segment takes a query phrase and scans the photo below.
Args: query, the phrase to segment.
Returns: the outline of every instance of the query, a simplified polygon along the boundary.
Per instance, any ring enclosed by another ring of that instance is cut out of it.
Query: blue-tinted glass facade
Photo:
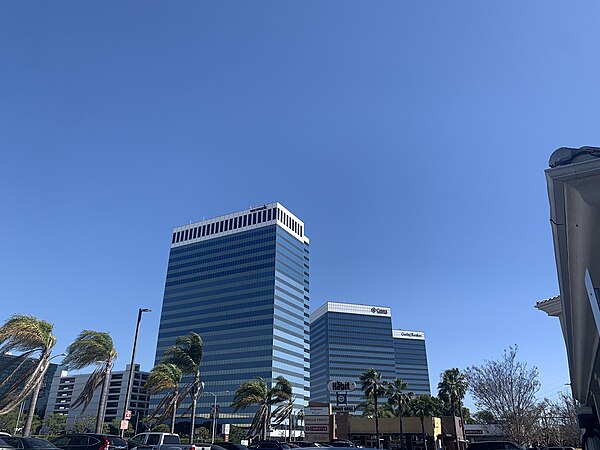
[[[311,401],[337,403],[335,392],[328,392],[327,383],[334,380],[355,381],[357,386],[356,390],[347,394],[347,404],[355,406],[364,401],[359,379],[362,373],[371,368],[381,373],[383,381],[392,381],[396,378],[400,378],[407,382],[407,390],[419,394],[430,393],[430,388],[424,333],[398,330],[393,331],[390,308],[329,302],[313,313],[310,330],[311,336]]]
[[[249,424],[256,410],[250,408],[234,413],[230,406],[235,392],[242,382],[261,376],[269,383],[281,374],[291,381],[299,408],[308,401],[309,391],[309,242],[292,231],[292,225],[300,232],[300,223],[296,224],[273,204],[265,209],[223,219],[208,225],[203,223],[173,232],[156,352],[156,363],[160,362],[166,349],[174,343],[177,337],[193,331],[201,335],[204,342],[201,376],[206,391],[216,393],[219,406],[219,423]],[[205,393],[199,400],[197,415],[208,418],[214,397]],[[188,401],[181,405],[179,413],[183,414],[190,405]],[[279,222],[278,213],[290,227]],[[151,405],[156,405],[158,398],[154,398]]]
[[[383,317],[335,312],[327,312],[315,320],[311,326],[311,400],[316,401],[336,403],[335,393],[330,393],[327,389],[327,383],[331,380],[351,380],[356,382],[357,387],[355,391],[348,393],[348,405],[356,405],[364,401],[359,379],[360,375],[366,370],[372,368],[381,373],[383,381],[392,381],[396,376],[396,368],[394,347],[392,339],[392,326],[390,317]]]
[[[393,337],[396,365],[396,371],[397,377],[403,379],[407,384],[407,390],[419,394],[430,394],[430,385],[427,358],[425,339],[406,339]]]

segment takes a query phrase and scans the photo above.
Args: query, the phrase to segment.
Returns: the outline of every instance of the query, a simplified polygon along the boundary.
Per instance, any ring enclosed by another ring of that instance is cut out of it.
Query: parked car
[[[259,441],[252,445],[247,448],[253,449],[260,450],[289,450],[290,448],[286,443],[282,443],[274,440],[269,440],[265,441]]]
[[[0,449],[13,449],[13,447],[11,446],[3,440],[3,437],[5,437],[4,435],[1,439],[0,437]]]
[[[322,448],[331,447],[331,445],[323,443],[313,442],[301,441],[297,441],[293,443],[303,448],[308,447],[315,447]]]
[[[77,434],[68,434],[60,436],[50,441],[57,447],[64,450],[127,450],[127,442],[122,439],[118,436],[104,434],[82,433]]]
[[[213,445],[214,444],[202,442],[197,442],[199,443],[194,443],[191,450],[211,450],[211,449]]]
[[[248,450],[248,448],[242,444],[238,444],[230,442],[216,442],[211,446],[211,450]],[[215,448],[218,447],[220,448]]]
[[[5,442],[11,446],[17,449],[27,449],[31,450],[46,449],[52,449],[56,450],[57,448],[54,444],[44,439],[39,438],[25,437],[13,437],[10,436],[6,437],[1,437]]]
[[[350,447],[355,448],[358,446],[357,445],[350,441],[346,440],[335,440],[329,443],[333,447]]]
[[[180,440],[179,435],[171,433],[149,432],[145,432],[137,435],[127,441],[130,450],[136,448],[158,450],[195,450],[196,447],[192,444],[182,444]]]
[[[468,444],[467,450],[524,450],[521,446],[509,441],[485,441],[483,442],[476,442]]]

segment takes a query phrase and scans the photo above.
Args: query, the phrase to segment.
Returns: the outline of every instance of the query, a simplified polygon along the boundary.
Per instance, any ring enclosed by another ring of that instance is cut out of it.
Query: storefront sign
[[[330,412],[329,407],[325,406],[326,407],[305,407],[304,410],[304,415],[307,416],[311,416],[309,415],[316,416],[329,416]]]

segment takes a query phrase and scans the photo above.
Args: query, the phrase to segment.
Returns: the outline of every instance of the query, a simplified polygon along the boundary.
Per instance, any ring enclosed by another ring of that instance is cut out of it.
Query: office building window
[[[176,239],[176,233],[173,233],[172,242],[172,244],[175,243]]]

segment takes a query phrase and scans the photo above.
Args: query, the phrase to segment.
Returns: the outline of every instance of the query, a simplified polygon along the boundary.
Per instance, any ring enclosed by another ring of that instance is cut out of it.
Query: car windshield
[[[25,440],[24,438],[25,448],[56,448],[53,444],[48,441],[44,439],[34,438],[26,438]]]

